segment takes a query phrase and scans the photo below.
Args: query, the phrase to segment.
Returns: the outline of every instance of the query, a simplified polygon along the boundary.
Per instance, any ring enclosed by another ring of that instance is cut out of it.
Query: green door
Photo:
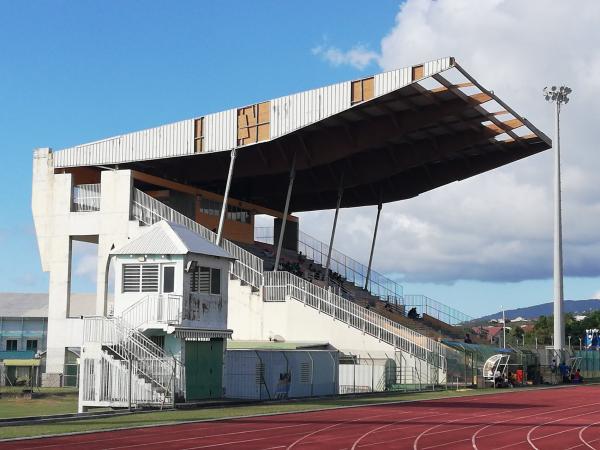
[[[220,398],[222,395],[222,376],[223,354],[223,339],[212,339],[209,341],[186,341],[185,346],[186,388],[186,400],[194,400],[212,398]]]

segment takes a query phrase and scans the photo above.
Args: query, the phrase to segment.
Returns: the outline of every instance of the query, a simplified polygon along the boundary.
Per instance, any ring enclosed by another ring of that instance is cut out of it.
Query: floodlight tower
[[[559,88],[553,86],[549,88],[545,87],[543,91],[545,100],[555,103],[555,133],[553,142],[553,146],[555,150],[554,181],[554,206],[555,210],[554,219],[554,325],[554,333],[553,346],[556,353],[562,360],[562,352],[564,349],[565,340],[563,282],[562,243],[561,197],[560,156],[560,115],[561,105],[569,102],[568,96],[572,91],[569,87],[561,86]]]

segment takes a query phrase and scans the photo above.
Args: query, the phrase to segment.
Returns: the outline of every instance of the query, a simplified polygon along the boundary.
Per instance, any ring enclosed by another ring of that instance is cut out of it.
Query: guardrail
[[[100,210],[101,194],[101,185],[99,184],[82,184],[73,186],[72,199],[72,205],[71,210],[74,212],[91,212]]]
[[[405,311],[409,311],[414,306],[419,314],[426,314],[448,324],[453,326],[463,324],[473,320],[473,318],[453,308],[443,304],[435,300],[423,295],[404,295],[404,301]]]
[[[427,314],[451,325],[456,325],[473,320],[473,318],[455,309],[423,295],[404,295],[402,286],[396,282],[377,272],[372,270],[368,290],[373,295],[378,297],[382,300],[398,305],[404,306],[402,313],[406,314],[412,307],[416,307],[419,314]],[[330,267],[333,272],[339,273],[342,277],[360,287],[364,288],[366,277],[367,267],[333,248]],[[307,234],[300,231],[298,237],[298,250],[309,259],[325,267],[329,246]],[[255,227],[255,240],[273,245],[273,227]]]
[[[358,329],[418,358],[426,361],[436,367],[445,368],[445,349],[442,344],[431,339],[380,315],[332,293],[288,272],[265,272],[264,301],[286,301],[287,296],[295,299],[353,327]]]
[[[176,392],[184,387],[181,375],[181,363],[174,358],[167,356],[164,351],[144,335],[118,318],[99,317],[84,317],[84,343],[96,343],[102,346],[108,346],[117,355],[124,360],[135,361],[135,375],[162,387],[166,391],[170,391],[174,388]],[[176,378],[175,388],[172,384],[174,374]]]
[[[149,294],[123,311],[120,318],[132,328],[139,328],[146,324],[153,323],[161,323],[169,325],[177,325],[181,324],[183,311],[182,309],[183,303],[181,295],[171,294]]]
[[[148,195],[137,189],[133,190],[132,208],[131,215],[146,225],[151,225],[161,220],[165,220],[179,224],[184,226],[198,234],[212,243],[216,243],[216,234],[207,228]],[[223,238],[221,246],[236,259],[233,265],[232,274],[241,280],[258,289],[263,285],[263,260],[231,242]]]
[[[339,274],[348,281],[353,283],[358,286],[364,288],[365,284],[368,267],[348,256],[340,252],[334,248],[331,255],[330,270]],[[373,295],[379,297],[380,299],[394,303],[401,303],[403,293],[403,289],[401,285],[375,271],[371,270],[369,281],[368,291]],[[328,245],[303,232],[299,231],[298,238],[298,251],[311,260],[320,265],[325,266],[329,249]],[[255,240],[266,243],[273,244],[273,227],[255,227]]]

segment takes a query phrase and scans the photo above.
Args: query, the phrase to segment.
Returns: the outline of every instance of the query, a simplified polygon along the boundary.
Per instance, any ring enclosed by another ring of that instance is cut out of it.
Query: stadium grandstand
[[[372,269],[380,213],[386,203],[409,199],[436,188],[491,170],[550,148],[551,140],[466,72],[454,59],[450,57],[341,83],[57,151],[42,147],[34,151],[32,208],[43,270],[50,273],[46,373],[43,380],[56,385],[64,369],[66,348],[81,348],[80,407],[155,404],[227,395],[231,392],[233,356],[223,357],[228,341],[241,350],[245,343],[286,344],[298,351],[339,351],[333,376],[334,392],[343,392],[344,362],[383,359],[386,372],[364,386],[435,385],[445,380],[447,369],[445,338],[461,338],[469,316],[422,295],[406,295],[399,284]],[[362,263],[334,249],[339,208],[378,206],[371,248]],[[70,290],[73,240],[97,244],[96,302],[94,316],[74,316]],[[302,232],[296,212],[335,209],[335,219],[326,244]],[[279,388],[288,372],[259,360],[247,373],[252,383],[267,387],[271,376],[279,376]],[[311,356],[312,363],[299,362],[297,374],[289,372],[292,382],[316,378],[316,361],[327,360]],[[273,216],[273,227],[255,227],[256,215]],[[135,386],[123,389],[132,371]],[[114,296],[107,292],[114,283]]]

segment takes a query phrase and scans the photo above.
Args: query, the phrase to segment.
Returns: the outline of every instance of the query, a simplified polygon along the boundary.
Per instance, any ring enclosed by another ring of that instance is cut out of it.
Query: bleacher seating
[[[461,327],[453,326],[426,314],[421,317],[409,318],[408,312],[403,305],[386,302],[373,295],[367,290],[343,278],[340,274],[330,271],[328,283],[328,287],[337,294],[366,308],[371,309],[385,317],[429,337],[436,339],[462,339],[466,331]],[[324,267],[307,258],[301,253],[297,253],[288,249],[282,249],[279,265],[279,270],[287,271],[320,287],[326,286]],[[264,260],[264,270],[273,270],[275,258],[275,249],[273,245],[262,242],[255,242],[254,245],[238,244]],[[472,335],[473,342],[478,341],[477,337]]]

